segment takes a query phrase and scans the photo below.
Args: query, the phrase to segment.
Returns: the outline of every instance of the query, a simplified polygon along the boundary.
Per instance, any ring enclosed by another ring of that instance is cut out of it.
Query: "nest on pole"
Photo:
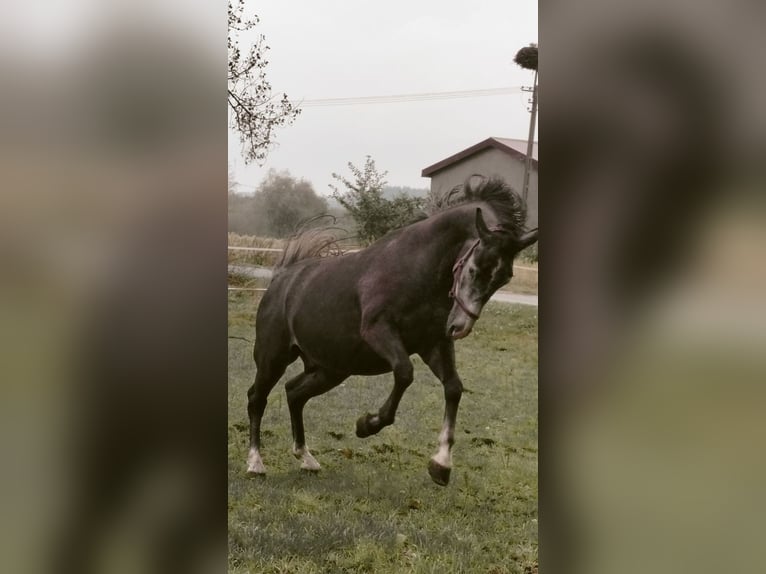
[[[522,48],[517,52],[514,58],[514,62],[523,68],[537,71],[538,67],[538,48],[534,43],[532,45]]]

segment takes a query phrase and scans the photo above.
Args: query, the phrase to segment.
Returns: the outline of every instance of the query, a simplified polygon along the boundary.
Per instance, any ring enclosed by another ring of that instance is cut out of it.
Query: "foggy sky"
[[[537,41],[537,3],[493,0],[472,4],[454,1],[389,2],[293,1],[265,0],[249,7],[262,19],[254,32],[266,35],[269,80],[276,95],[284,92],[294,100],[453,91],[531,85],[534,75],[512,61],[517,49]],[[379,104],[305,107],[293,125],[277,131],[277,145],[262,167],[255,164],[245,166],[237,136],[229,133],[229,158],[241,191],[253,191],[269,168],[288,169],[292,175],[310,180],[318,193],[328,194],[332,171],[348,175],[347,161],[361,166],[367,153],[374,158],[380,170],[388,170],[388,184],[427,188],[430,180],[420,177],[421,169],[491,136],[527,139],[529,124],[528,93],[519,93],[460,99]],[[246,47],[246,35],[240,42]]]

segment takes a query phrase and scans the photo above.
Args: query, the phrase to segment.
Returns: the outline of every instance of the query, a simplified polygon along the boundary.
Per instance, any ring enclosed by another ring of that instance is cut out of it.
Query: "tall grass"
[[[279,253],[273,252],[264,252],[250,251],[228,250],[228,263],[240,265],[272,266],[276,259]],[[233,232],[228,232],[228,246],[259,248],[282,249],[285,244],[285,240],[281,239],[238,234]]]

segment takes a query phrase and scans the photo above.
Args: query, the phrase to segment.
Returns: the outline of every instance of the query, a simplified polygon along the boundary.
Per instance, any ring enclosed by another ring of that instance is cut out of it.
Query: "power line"
[[[385,95],[354,97],[293,100],[293,104],[303,107],[342,106],[346,105],[377,104],[406,102],[456,99],[502,95],[521,92],[521,86],[441,92],[433,92],[406,94]]]

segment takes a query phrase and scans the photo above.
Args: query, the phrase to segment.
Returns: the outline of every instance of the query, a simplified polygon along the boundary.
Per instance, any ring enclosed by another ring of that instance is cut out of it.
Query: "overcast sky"
[[[261,0],[248,3],[261,19],[255,31],[266,36],[269,63],[268,76],[275,93],[286,92],[291,99],[302,100],[443,92],[527,86],[532,84],[533,72],[519,68],[512,60],[518,49],[537,40],[537,0],[484,0],[474,3],[452,0],[387,1],[301,0]],[[236,134],[229,133],[229,158],[242,191],[252,191],[270,168],[289,170],[292,175],[309,180],[320,194],[328,194],[332,171],[348,175],[347,161],[361,166],[369,153],[380,170],[388,170],[388,184],[428,188],[430,180],[421,177],[421,169],[490,136],[526,139],[529,127],[528,94],[520,91],[499,95],[453,99],[335,106],[306,106],[293,125],[278,130],[277,145],[262,166],[244,164]]]

